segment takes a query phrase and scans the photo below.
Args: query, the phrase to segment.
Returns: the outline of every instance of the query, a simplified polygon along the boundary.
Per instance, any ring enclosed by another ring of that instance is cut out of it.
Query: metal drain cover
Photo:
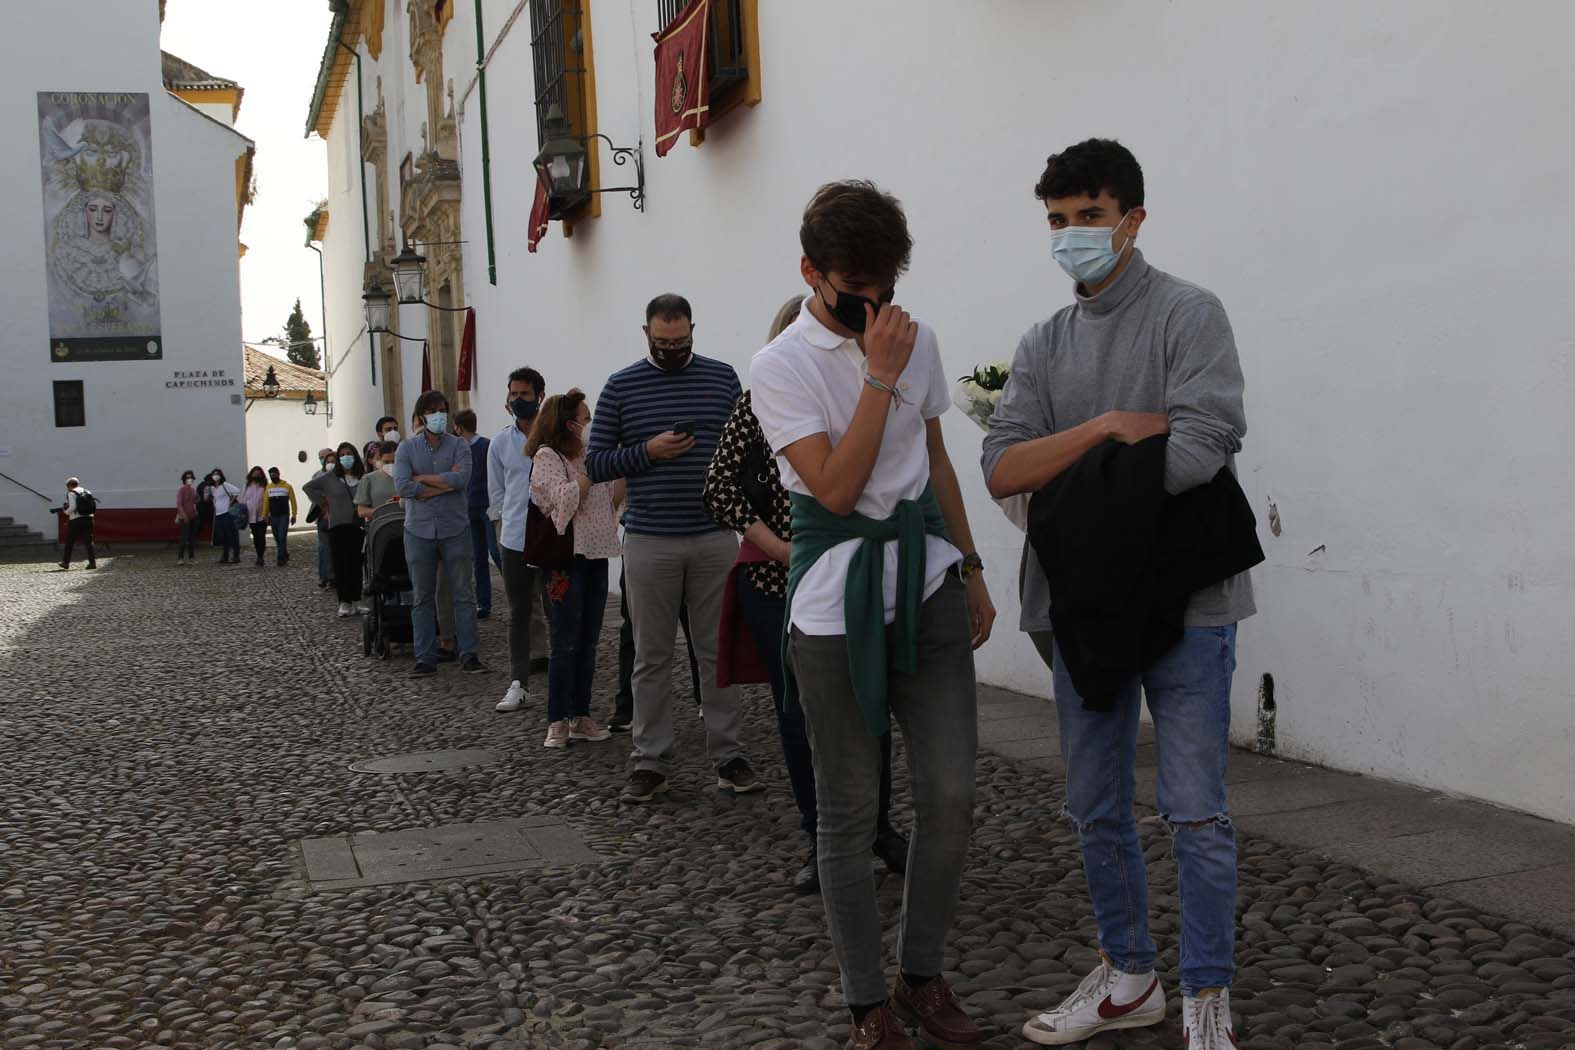
[[[314,889],[344,889],[514,871],[529,868],[597,862],[601,859],[568,824],[555,818],[536,817],[457,824],[387,833],[366,832],[343,836],[300,840],[308,878]]]
[[[423,752],[360,760],[351,764],[348,768],[355,772],[381,774],[405,774],[434,772],[495,764],[502,761],[504,756],[497,752],[483,749],[461,749]]]

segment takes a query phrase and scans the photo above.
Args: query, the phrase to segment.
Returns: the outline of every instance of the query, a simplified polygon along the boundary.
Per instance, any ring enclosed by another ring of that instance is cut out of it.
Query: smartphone
[[[696,421],[691,420],[677,423],[672,427],[673,432],[680,435],[688,437],[693,437],[698,425]]]

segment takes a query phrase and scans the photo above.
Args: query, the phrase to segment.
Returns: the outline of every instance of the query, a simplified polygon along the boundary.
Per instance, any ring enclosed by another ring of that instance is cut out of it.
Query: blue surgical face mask
[[[446,432],[448,421],[447,413],[442,411],[435,411],[427,414],[425,418],[425,428],[428,433],[441,435]]]
[[[1130,240],[1130,236],[1123,241],[1119,249],[1113,243],[1116,232],[1121,229],[1131,212],[1129,211],[1115,227],[1065,227],[1051,232],[1051,246],[1053,258],[1070,277],[1084,285],[1098,283],[1111,273]]]
[[[344,454],[340,457],[340,461],[346,468],[353,468],[356,462],[356,457],[351,454]]]

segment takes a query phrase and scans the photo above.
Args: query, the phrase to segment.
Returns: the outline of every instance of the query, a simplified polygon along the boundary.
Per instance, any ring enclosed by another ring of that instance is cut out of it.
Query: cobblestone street
[[[6,754],[0,801],[0,1047],[619,1048],[837,1049],[848,1033],[820,899],[793,896],[787,884],[805,855],[766,693],[746,693],[746,740],[766,793],[723,797],[703,756],[698,718],[681,720],[681,765],[671,795],[648,807],[618,803],[629,738],[544,751],[544,702],[510,716],[491,710],[504,688],[506,604],[481,626],[488,675],[407,679],[408,660],[363,658],[359,620],[336,620],[334,599],[316,588],[311,534],[296,534],[289,568],[174,564],[174,553],[140,552],[102,559],[97,573],[28,564],[0,565],[0,725]],[[1237,1021],[1241,1045],[1269,1050],[1363,1047],[1550,1050],[1575,1046],[1575,952],[1566,940],[1243,831]],[[1061,778],[1042,767],[981,752],[976,827],[951,949],[950,976],[994,1048],[1021,1047],[1020,1023],[1071,990],[1094,960],[1093,930],[1074,833],[1060,820]],[[342,872],[354,888],[313,886],[300,841],[517,819],[560,831],[533,837],[547,864],[458,878],[378,884],[364,865]],[[1175,993],[1175,873],[1163,828],[1145,820],[1162,979]],[[502,760],[452,771],[399,774],[353,772],[352,762],[447,749],[492,749]],[[1178,994],[1164,1027],[1090,1041],[1089,1047],[1181,1047]],[[605,642],[595,715],[608,716],[615,688],[614,647]],[[900,901],[900,881],[877,872],[890,933]],[[678,672],[678,705],[692,712],[687,671]]]

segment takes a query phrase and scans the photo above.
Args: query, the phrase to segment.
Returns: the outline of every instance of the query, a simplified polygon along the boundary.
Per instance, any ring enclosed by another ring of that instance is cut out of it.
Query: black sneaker
[[[630,731],[632,723],[632,719],[622,718],[615,715],[606,725],[607,729],[612,732],[626,732]]]
[[[460,665],[460,670],[464,673],[469,674],[484,673],[489,670],[480,660],[476,654],[467,654],[461,658]]]
[[[431,664],[420,662],[416,662],[409,672],[409,677],[415,678],[429,676],[437,673],[437,667]]]
[[[718,767],[717,787],[738,794],[749,793],[762,790],[764,785],[759,782],[746,759],[737,757]]]
[[[620,797],[622,801],[636,803],[650,801],[655,795],[666,792],[670,789],[664,774],[649,770],[636,770],[630,776]]]
[[[908,839],[888,822],[878,829],[873,849],[874,854],[883,862],[889,872],[900,875],[905,874],[909,847]]]

